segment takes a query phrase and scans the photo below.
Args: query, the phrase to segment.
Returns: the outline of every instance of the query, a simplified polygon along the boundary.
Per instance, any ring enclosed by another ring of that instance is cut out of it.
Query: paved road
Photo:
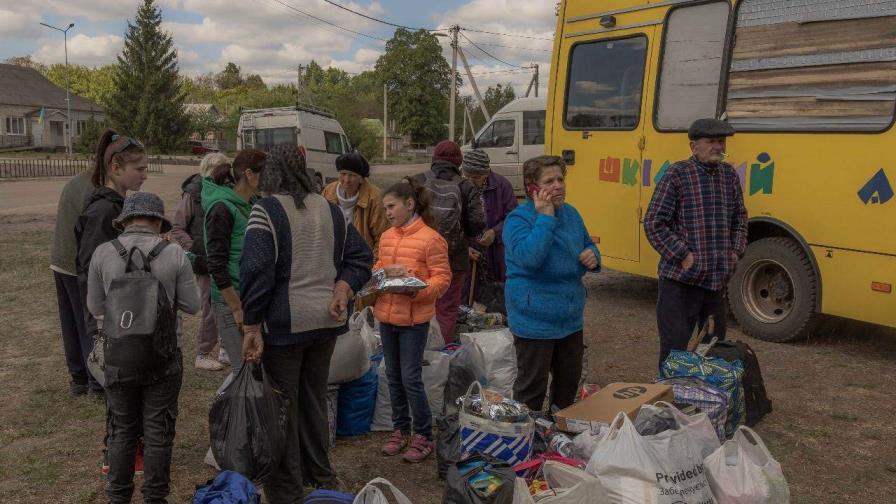
[[[59,195],[63,186],[68,179],[67,177],[15,180],[0,180],[0,216],[18,215],[51,216],[55,215]],[[164,200],[168,214],[172,215],[181,195],[181,183],[188,175],[196,172],[197,166],[164,165],[164,174],[151,174],[143,186],[143,190],[159,194]],[[371,169],[373,179],[381,176],[385,179],[397,178],[405,174],[411,174],[420,172],[427,168],[427,164],[413,164],[409,165],[374,165]]]

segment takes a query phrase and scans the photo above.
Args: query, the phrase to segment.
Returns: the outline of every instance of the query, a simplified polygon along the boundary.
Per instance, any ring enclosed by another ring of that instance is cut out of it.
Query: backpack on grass
[[[163,284],[151,273],[151,263],[170,242],[163,240],[146,255],[136,246],[128,251],[117,238],[112,243],[126,264],[125,274],[112,280],[105,302],[103,329],[106,386],[115,385],[139,385],[153,382],[164,376],[175,357],[177,349],[176,313]],[[140,257],[140,267],[135,262],[135,255]]]
[[[740,361],[745,369],[742,380],[746,414],[745,425],[752,427],[766,415],[772,411],[772,403],[767,394],[757,356],[749,345],[740,341],[719,341],[708,352],[709,356],[721,358],[729,362]]]

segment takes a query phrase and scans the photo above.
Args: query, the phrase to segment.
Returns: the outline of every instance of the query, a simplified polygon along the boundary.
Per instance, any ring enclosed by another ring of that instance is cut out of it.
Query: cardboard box
[[[577,403],[554,414],[556,424],[559,429],[568,432],[575,433],[584,432],[595,428],[602,424],[610,424],[620,411],[624,412],[633,420],[642,405],[662,401],[673,402],[673,390],[670,385],[630,383],[611,383],[596,393]]]

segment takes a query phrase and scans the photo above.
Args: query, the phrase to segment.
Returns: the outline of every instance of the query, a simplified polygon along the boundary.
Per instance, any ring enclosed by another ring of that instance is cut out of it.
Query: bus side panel
[[[828,314],[860,320],[896,328],[896,292],[892,292],[896,285],[896,257],[812,246],[812,250],[817,260],[823,281],[822,311]],[[885,285],[889,285],[890,293],[876,291],[872,289],[872,282],[879,284],[881,289],[886,289]]]

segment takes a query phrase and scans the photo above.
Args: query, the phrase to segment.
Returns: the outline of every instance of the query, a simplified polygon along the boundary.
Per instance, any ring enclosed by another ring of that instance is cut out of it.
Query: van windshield
[[[274,146],[281,145],[297,145],[296,132],[296,128],[288,127],[279,128],[259,129],[255,130],[255,148],[265,151],[270,151]]]

